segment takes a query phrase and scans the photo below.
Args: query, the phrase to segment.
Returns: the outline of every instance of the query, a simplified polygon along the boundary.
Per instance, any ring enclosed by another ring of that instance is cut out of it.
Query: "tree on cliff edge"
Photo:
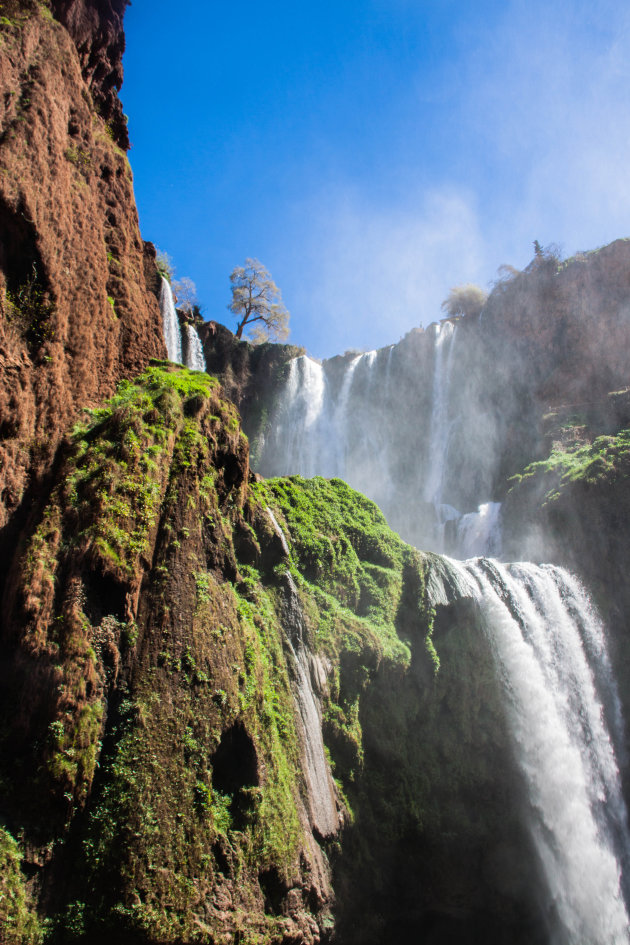
[[[480,314],[484,306],[488,296],[486,292],[480,287],[470,283],[456,286],[451,289],[447,298],[442,302],[441,307],[450,317],[458,315],[462,315],[466,317],[474,317]]]
[[[281,293],[267,270],[258,260],[247,258],[244,266],[234,268],[230,276],[232,300],[228,308],[236,316],[238,323],[236,333],[237,338],[241,338],[245,327],[248,328],[250,340],[256,343],[267,341],[285,341],[289,333],[289,313],[282,302]]]

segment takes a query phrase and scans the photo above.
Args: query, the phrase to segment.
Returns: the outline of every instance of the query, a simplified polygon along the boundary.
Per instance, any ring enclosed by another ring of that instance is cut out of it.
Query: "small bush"
[[[171,257],[165,252],[158,249],[156,255],[156,267],[159,275],[167,279],[170,284],[172,281],[174,276],[175,270]]]
[[[486,302],[488,295],[482,288],[474,284],[469,283],[453,287],[450,291],[448,297],[442,302],[441,306],[442,310],[446,312],[448,316],[462,315],[466,317],[471,317],[478,316],[481,312]]]

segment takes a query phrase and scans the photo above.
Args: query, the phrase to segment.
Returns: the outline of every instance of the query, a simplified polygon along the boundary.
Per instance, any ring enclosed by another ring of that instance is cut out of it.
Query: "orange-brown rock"
[[[130,165],[118,142],[127,144],[118,119],[120,109],[116,94],[121,79],[120,58],[123,47],[121,26],[123,2],[58,2],[53,6],[65,27],[43,3],[0,3],[0,420],[0,530],[5,528],[24,499],[26,486],[49,469],[58,442],[81,408],[101,401],[122,377],[137,374],[151,357],[165,356],[158,302],[146,279],[151,273],[151,249],[140,238]]]

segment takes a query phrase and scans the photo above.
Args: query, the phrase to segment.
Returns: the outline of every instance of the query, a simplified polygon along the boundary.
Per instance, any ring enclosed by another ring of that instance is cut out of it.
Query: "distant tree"
[[[501,264],[497,270],[497,277],[491,284],[493,291],[502,291],[508,288],[521,273],[521,271],[509,264]]]
[[[532,260],[526,268],[526,271],[538,270],[543,269],[553,274],[557,271],[562,260],[562,247],[555,243],[543,247],[538,240],[534,240],[534,256]]]
[[[248,258],[243,266],[234,268],[230,276],[232,297],[232,301],[228,307],[237,319],[236,337],[240,339],[246,326],[251,340],[255,343],[266,341],[285,341],[289,334],[289,313],[282,302],[281,293],[267,270],[258,260]]]
[[[184,277],[172,283],[172,290],[176,305],[180,309],[189,316],[192,316],[197,303],[197,295],[195,283],[188,277]]]
[[[474,284],[470,283],[454,287],[450,291],[448,297],[442,302],[441,306],[442,310],[446,312],[448,316],[462,315],[467,316],[475,316],[479,315],[484,306],[488,296],[486,292],[480,287]]]

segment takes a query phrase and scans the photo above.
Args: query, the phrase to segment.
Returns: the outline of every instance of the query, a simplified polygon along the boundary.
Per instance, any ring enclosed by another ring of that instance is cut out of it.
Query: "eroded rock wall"
[[[4,530],[3,552],[10,546],[11,518],[33,500],[24,491],[49,470],[58,442],[83,406],[93,405],[112,393],[119,378],[138,373],[151,357],[165,354],[157,299],[149,287],[152,251],[140,238],[131,171],[124,148],[128,143],[119,123],[120,103],[115,95],[121,79],[123,3],[59,3],[50,8],[42,4],[6,2],[2,5],[0,84],[0,528]]]

